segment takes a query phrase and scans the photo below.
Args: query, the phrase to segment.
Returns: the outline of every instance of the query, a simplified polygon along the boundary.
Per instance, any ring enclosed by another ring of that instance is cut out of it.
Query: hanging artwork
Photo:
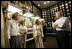
[[[21,2],[19,2],[18,6],[19,4],[19,8],[20,6],[22,9],[23,6]]]
[[[26,11],[26,7],[21,7],[23,8],[22,13],[23,15]]]

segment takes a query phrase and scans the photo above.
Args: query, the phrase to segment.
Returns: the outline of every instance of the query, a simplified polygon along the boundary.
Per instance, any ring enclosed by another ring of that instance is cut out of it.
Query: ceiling
[[[31,1],[38,6],[38,4],[40,4],[39,8],[42,8],[40,9],[45,8],[46,8],[50,6],[59,2],[61,1],[50,1],[49,3],[46,1]],[[46,4],[43,3],[46,2]]]

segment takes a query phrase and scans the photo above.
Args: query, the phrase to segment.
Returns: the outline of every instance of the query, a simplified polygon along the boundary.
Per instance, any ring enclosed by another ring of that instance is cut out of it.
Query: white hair
[[[44,19],[40,19],[40,23],[41,22],[43,21],[45,25],[45,20]]]
[[[61,11],[57,11],[56,13],[61,15],[62,17],[62,12]]]

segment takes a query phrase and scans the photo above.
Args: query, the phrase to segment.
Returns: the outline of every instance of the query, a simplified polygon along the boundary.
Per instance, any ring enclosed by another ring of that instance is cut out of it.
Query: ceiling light
[[[18,1],[15,2],[18,3]]]
[[[43,3],[46,4],[46,2]]]
[[[15,1],[14,0],[14,2],[15,2]]]
[[[40,6],[40,4],[37,5]]]
[[[48,4],[50,1],[47,1]]]
[[[13,12],[11,13],[19,12],[22,10],[11,5],[8,5],[8,11]]]

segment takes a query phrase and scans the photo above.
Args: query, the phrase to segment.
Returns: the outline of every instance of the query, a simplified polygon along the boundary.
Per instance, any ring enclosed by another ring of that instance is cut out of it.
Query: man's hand
[[[54,25],[57,29],[58,25],[58,24],[54,24]]]

